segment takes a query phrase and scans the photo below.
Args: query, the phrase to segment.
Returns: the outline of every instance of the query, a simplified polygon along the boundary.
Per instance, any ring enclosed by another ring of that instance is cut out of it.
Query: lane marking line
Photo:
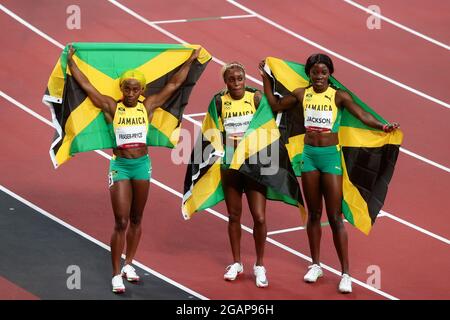
[[[450,240],[442,236],[440,236],[427,230],[407,221],[391,214],[385,211],[381,210],[380,213],[382,213],[387,217],[408,227],[425,234],[438,240],[443,242],[448,245],[450,245]]]
[[[376,71],[361,64],[323,46],[318,43],[311,40],[301,35],[300,35],[289,29],[260,14],[233,0],[226,0],[231,4],[249,13],[254,15],[263,21],[284,32],[298,39],[331,55],[350,64],[371,74],[395,85],[399,87],[431,101],[444,107],[450,110],[450,104],[429,95],[423,92],[413,88],[394,79],[384,75]]]
[[[441,42],[423,34],[393,20],[382,15],[377,12],[375,12],[354,1],[350,0],[342,0],[348,4],[353,6],[369,14],[389,23],[405,31],[423,39],[434,44],[447,50],[450,50],[450,46],[447,45]]]
[[[206,114],[206,112],[202,112],[202,113],[186,114],[184,115],[191,117],[205,116]]]
[[[169,20],[151,21],[155,24],[167,24],[180,23],[193,22],[200,21],[221,20],[230,20],[237,19],[252,18],[256,16],[250,15],[233,15],[231,16],[227,16],[209,17],[197,18],[181,19]]]

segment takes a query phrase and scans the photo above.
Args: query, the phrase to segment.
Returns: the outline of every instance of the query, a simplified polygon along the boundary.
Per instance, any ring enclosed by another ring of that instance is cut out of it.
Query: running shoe
[[[224,279],[230,281],[231,281],[235,280],[237,276],[243,273],[243,267],[242,263],[237,263],[237,262],[233,264],[228,266],[227,265],[226,272],[224,275]]]
[[[323,272],[321,267],[317,264],[313,264],[308,267],[309,270],[304,277],[304,281],[309,283],[313,283],[317,281],[318,278],[323,276]]]
[[[112,278],[112,291],[115,293],[124,293],[125,291],[125,287],[121,275],[117,275]]]
[[[256,286],[262,288],[267,287],[268,285],[268,280],[266,276],[266,270],[264,266],[258,266],[254,265],[254,273],[256,280]]]
[[[127,264],[122,268],[121,273],[122,277],[125,277],[128,281],[133,282],[139,281],[140,278],[139,277],[136,273],[134,268],[131,265]]]
[[[342,293],[351,293],[352,291],[352,286],[351,277],[347,274],[342,274],[342,276],[341,280],[339,284],[339,291]]]

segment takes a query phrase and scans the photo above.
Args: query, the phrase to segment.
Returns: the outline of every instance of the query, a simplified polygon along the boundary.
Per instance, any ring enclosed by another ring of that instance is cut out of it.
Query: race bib
[[[251,121],[253,117],[253,114],[248,114],[250,115],[245,115],[237,117],[233,117],[225,118],[224,121],[224,127],[225,131],[228,136],[234,136],[239,137],[243,136],[246,131],[248,128]]]
[[[146,126],[124,126],[115,129],[115,132],[117,147],[121,148],[134,147],[140,145],[146,145],[146,134],[147,130]]]
[[[311,109],[307,109],[305,113],[305,121],[304,123],[306,128],[316,128],[327,129],[332,130],[333,112],[331,111],[319,111]]]

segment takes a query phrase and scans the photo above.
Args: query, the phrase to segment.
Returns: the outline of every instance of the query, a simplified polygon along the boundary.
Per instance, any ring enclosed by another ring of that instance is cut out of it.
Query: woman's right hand
[[[383,131],[387,133],[391,132],[399,128],[400,126],[400,124],[396,122],[392,122],[394,123],[390,123],[383,125]]]

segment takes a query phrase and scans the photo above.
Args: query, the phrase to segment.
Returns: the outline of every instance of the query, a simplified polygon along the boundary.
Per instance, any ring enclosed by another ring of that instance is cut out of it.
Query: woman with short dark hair
[[[302,185],[308,211],[307,231],[312,259],[312,264],[304,277],[305,282],[314,282],[324,274],[319,261],[320,251],[322,204],[322,197],[325,201],[325,205],[328,218],[332,231],[334,244],[339,258],[342,270],[342,276],[339,286],[339,292],[348,293],[352,291],[351,280],[349,273],[348,248],[347,234],[343,223],[341,206],[343,197],[341,154],[338,136],[342,111],[346,109],[354,116],[368,126],[388,132],[395,130],[400,126],[396,123],[390,123],[385,125],[355,103],[349,93],[335,88],[330,84],[329,79],[334,70],[332,60],[326,54],[312,54],[307,60],[305,66],[305,71],[310,80],[310,85],[305,88],[297,88],[292,93],[281,98],[277,97],[273,94],[272,85],[268,75],[264,71],[264,60],[259,65],[264,85],[264,92],[273,111],[277,112],[293,108],[301,108],[304,118],[304,124],[306,131],[304,139],[304,149],[302,154],[301,171]]]

